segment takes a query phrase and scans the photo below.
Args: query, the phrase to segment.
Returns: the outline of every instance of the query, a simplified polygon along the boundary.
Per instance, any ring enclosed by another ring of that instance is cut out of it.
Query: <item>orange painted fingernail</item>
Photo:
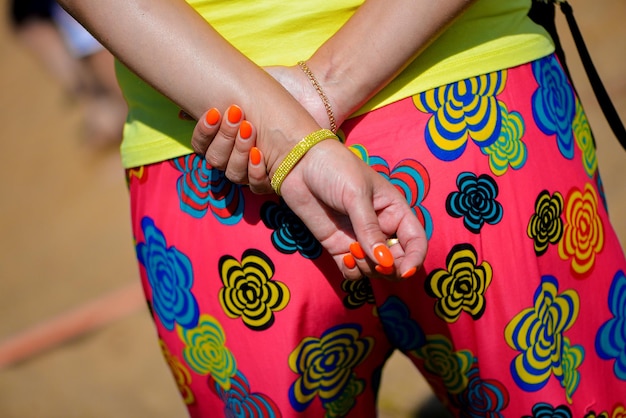
[[[252,126],[247,120],[243,120],[241,124],[239,129],[240,137],[243,139],[249,139],[252,134]]]
[[[412,268],[408,270],[400,276],[404,279],[407,279],[411,277],[416,274],[417,268],[418,267],[412,267]]]
[[[349,269],[352,269],[356,267],[356,262],[352,254],[348,254],[343,257],[343,262],[345,266]]]
[[[205,117],[205,121],[209,126],[213,126],[217,124],[220,118],[220,114],[218,110],[214,108],[211,108],[207,113]]]
[[[362,248],[358,242],[353,242],[350,246],[350,251],[353,256],[358,259],[364,259],[366,256]]]
[[[229,107],[228,112],[228,119],[231,124],[235,124],[239,122],[241,120],[242,116],[242,110],[237,105],[233,105]]]
[[[252,147],[249,154],[250,162],[255,166],[260,164],[261,160],[261,155],[260,150],[256,147]]]
[[[383,267],[392,267],[394,263],[394,258],[389,249],[385,245],[381,244],[374,248],[374,255],[379,264]]]
[[[376,265],[375,268],[375,270],[379,273],[383,275],[391,275],[394,271],[394,270],[393,266],[389,267],[385,267],[380,265]]]

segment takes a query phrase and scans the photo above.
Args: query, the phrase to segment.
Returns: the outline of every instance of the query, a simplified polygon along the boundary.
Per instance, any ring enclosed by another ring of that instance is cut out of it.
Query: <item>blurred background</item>
[[[113,87],[107,85],[107,57],[85,57],[70,64],[49,57],[60,44],[55,41],[40,43],[33,34],[48,33],[50,28],[36,27],[32,32],[16,31],[10,20],[10,0],[0,0],[0,233],[0,418],[172,417],[185,416],[185,411],[160,353],[140,289],[129,222],[128,197],[118,151],[120,104]],[[570,1],[599,73],[622,119],[626,121],[626,4],[625,0]],[[573,78],[589,118],[598,146],[598,156],[611,216],[622,243],[626,243],[626,157],[604,119],[587,80],[561,14],[557,11],[559,30]],[[429,407],[429,391],[411,364],[401,356],[394,356],[385,370],[379,407],[381,417],[441,417]]]

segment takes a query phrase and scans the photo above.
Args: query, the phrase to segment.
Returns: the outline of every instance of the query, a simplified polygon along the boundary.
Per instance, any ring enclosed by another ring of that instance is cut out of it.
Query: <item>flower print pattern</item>
[[[274,273],[274,266],[270,259],[259,250],[249,249],[243,253],[241,262],[237,261],[234,257],[226,255],[221,258],[219,264],[220,277],[224,286],[219,290],[219,300],[224,311],[231,319],[241,318],[246,326],[252,330],[261,331],[267,329],[273,325],[275,319],[274,312],[284,309],[288,304],[290,297],[290,292],[285,284],[272,280]]]
[[[626,406],[623,404],[619,404],[614,407],[613,413],[611,414],[611,418],[622,418],[626,417]]]
[[[520,169],[525,164],[527,157],[527,150],[526,146],[521,140],[525,131],[525,126],[524,121],[520,113],[516,112],[508,112],[507,106],[503,103],[499,102],[502,121],[502,129],[498,138],[494,143],[486,147],[481,148],[482,153],[489,156],[489,165],[492,172],[497,176],[501,176],[505,174],[509,166],[515,170]]]
[[[525,309],[514,317],[507,325],[505,329],[505,339],[510,347],[520,353],[512,360],[510,368],[512,376],[519,387],[526,391],[532,392],[539,390],[547,384],[548,380],[553,373],[560,382],[566,373],[574,373],[574,370],[564,371],[568,367],[575,367],[579,364],[566,363],[564,359],[565,332],[574,324],[578,316],[580,306],[578,294],[571,289],[558,294],[558,280],[552,276],[543,276],[541,283],[535,293],[533,307]]]
[[[235,375],[237,368],[235,357],[225,345],[226,337],[223,329],[220,323],[213,317],[209,315],[202,315],[196,328],[191,329],[177,328],[180,340],[186,345],[183,351],[183,358],[193,371],[201,375],[210,375],[215,382],[222,388],[227,391],[231,386],[231,378]]]
[[[592,412],[588,412],[584,417],[585,418],[613,418],[609,416],[607,412],[603,412],[598,414],[594,411],[590,411]],[[617,418],[620,415],[616,415]]]
[[[606,196],[603,184],[602,179],[598,172],[596,172],[595,181],[597,190],[598,190],[599,195],[604,211],[608,213],[608,205],[607,203]]]
[[[547,190],[543,190],[538,196],[535,202],[535,212],[531,217],[527,229],[527,234],[534,242],[534,250],[537,256],[543,255],[547,250],[550,244],[555,244],[559,242],[563,235],[563,223],[561,216],[563,211],[564,203],[562,195],[556,191],[551,197]]]
[[[424,345],[426,341],[424,332],[416,321],[411,318],[409,309],[401,299],[395,296],[390,296],[378,309],[378,314],[384,328],[385,332],[393,347],[397,348],[403,351],[408,351],[415,350]]]
[[[533,116],[537,125],[541,131],[548,135],[556,135],[557,143],[560,152],[566,159],[572,159],[574,155],[574,142],[572,126],[574,120],[576,103],[574,94],[566,76],[556,58],[552,55],[532,62],[533,74],[538,84],[538,88],[533,95]]]
[[[451,396],[451,403],[463,411],[463,416],[472,417],[479,417],[502,418],[506,416],[501,412],[506,409],[509,403],[509,394],[504,384],[496,380],[486,379],[481,379],[478,366],[474,365],[469,371],[467,375],[468,383],[466,388],[463,392]]]
[[[448,392],[452,394],[459,394],[467,388],[468,384],[468,373],[474,364],[475,359],[470,351],[466,350],[460,350],[455,352],[452,342],[444,335],[428,335],[426,339],[426,344],[411,353],[424,360],[425,370],[441,378]]]
[[[190,386],[191,384],[191,375],[188,369],[180,362],[178,358],[171,354],[163,340],[159,339],[161,351],[170,370],[183,400],[186,405],[190,405],[195,403],[195,396]]]
[[[453,161],[462,155],[470,138],[480,147],[488,147],[497,140],[501,132],[502,122],[500,107],[496,95],[503,91],[506,83],[507,71],[499,71],[464,80],[421,93],[413,97],[413,101],[417,109],[422,112],[431,114],[425,130],[425,137],[426,143],[433,155],[444,161]]]
[[[447,270],[441,269],[435,269],[428,276],[425,282],[425,290],[431,297],[438,298],[435,307],[435,314],[450,324],[457,321],[463,311],[467,312],[475,319],[479,319],[483,314],[486,308],[485,294],[491,282],[493,273],[491,266],[486,260],[479,265],[477,252],[471,244],[457,244],[452,249],[446,259]]]
[[[593,187],[587,183],[584,192],[574,188],[568,196],[565,211],[565,222],[563,239],[559,242],[558,249],[561,259],[566,260],[571,259],[571,269],[574,274],[583,276],[591,270],[595,262],[596,254],[602,250],[604,243],[604,231],[602,221],[598,213],[598,198]]]
[[[301,412],[307,408],[316,396],[320,398],[321,402],[325,405],[342,398],[344,392],[354,378],[353,369],[366,359],[372,350],[374,342],[370,337],[360,338],[361,328],[358,324],[347,324],[333,327],[324,332],[320,338],[310,337],[303,339],[289,357],[289,363],[291,370],[299,376],[291,386],[289,392],[290,403],[296,411]]]
[[[478,176],[469,172],[461,172],[457,178],[457,185],[458,191],[452,193],[447,197],[446,204],[446,209],[449,215],[456,218],[463,218],[463,223],[466,229],[473,233],[478,234],[485,223],[492,225],[498,224],[503,216],[503,207],[496,199],[498,195],[499,191],[497,184],[493,178],[485,174]]]
[[[239,370],[230,380],[230,389],[225,389],[211,377],[209,379],[209,384],[211,388],[224,403],[224,417],[269,418],[280,418],[282,415],[278,407],[274,401],[266,395],[261,393],[252,393],[247,379]]]
[[[138,166],[140,167],[130,168],[126,170],[126,184],[127,188],[130,187],[130,183],[133,181],[137,181],[141,184],[145,183],[148,179],[148,170],[146,170],[145,166]]]
[[[588,176],[592,178],[597,170],[598,161],[596,155],[596,147],[594,138],[587,118],[579,100],[576,100],[576,112],[572,128],[576,143],[582,152],[582,157],[583,165]]]
[[[525,416],[522,418],[573,418],[572,412],[569,407],[565,405],[561,405],[556,408],[549,404],[545,403],[538,403],[533,406],[531,416]]]
[[[370,280],[366,277],[359,280],[348,280],[344,279],[341,284],[342,290],[347,293],[343,300],[343,305],[348,309],[357,309],[366,304],[375,305],[375,300]]]
[[[621,380],[626,381],[626,274],[622,271],[618,271],[614,277],[611,286],[608,297],[608,306],[613,318],[605,322],[600,328],[596,336],[595,347],[598,354],[603,360],[615,360],[613,371],[616,377]]]
[[[404,160],[399,162],[391,171],[387,162],[382,158],[375,156],[370,156],[367,163],[375,170],[395,186],[405,197],[410,206],[420,221],[425,230],[427,239],[431,237],[433,228],[431,215],[428,211],[422,204],[430,189],[430,180],[429,175],[424,166],[417,161],[413,160]]]
[[[244,202],[241,186],[231,183],[226,177],[223,171],[215,169],[208,165],[205,159],[195,154],[191,154],[172,160],[172,165],[182,174],[177,181],[177,190],[180,201],[180,207],[182,211],[196,218],[201,218],[210,210],[217,220],[226,225],[232,225],[238,223],[243,218]]]
[[[334,418],[345,417],[354,406],[356,402],[356,398],[362,393],[365,387],[363,380],[359,379],[353,374],[351,379],[346,387],[342,392],[339,398],[331,402],[328,402],[324,404],[326,411],[325,417]]]
[[[565,388],[567,400],[571,405],[572,401],[571,396],[576,390],[580,382],[580,374],[578,370],[584,360],[585,354],[584,348],[581,346],[572,346],[568,337],[563,337],[563,354],[562,358],[563,370],[563,376],[560,384]]]
[[[297,251],[304,257],[310,259],[317,259],[322,253],[322,246],[304,224],[286,204],[281,198],[280,203],[270,202],[264,203],[261,209],[261,218],[266,227],[275,231],[271,235],[271,240],[274,247],[283,254],[292,254]]]
[[[194,281],[191,262],[187,256],[174,247],[168,247],[165,237],[150,218],[144,217],[141,222],[145,243],[139,243],[136,247],[136,251],[139,262],[145,267],[148,281],[152,292],[153,309],[163,326],[168,330],[173,330],[176,323],[185,328],[194,327],[197,323],[199,315],[198,303],[191,291]]]

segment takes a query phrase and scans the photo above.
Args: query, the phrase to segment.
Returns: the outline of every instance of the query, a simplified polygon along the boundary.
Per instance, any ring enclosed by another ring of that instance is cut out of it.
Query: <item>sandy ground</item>
[[[130,234],[127,193],[117,150],[93,150],[81,138],[83,111],[64,95],[60,87],[12,37],[5,20],[6,0],[0,0],[0,109],[0,319],[0,341],[113,292],[123,291],[125,296],[123,307],[104,300],[111,313],[126,307],[129,312],[119,311],[120,318],[0,370],[0,418],[185,417],[185,411],[155,343],[155,337],[137,286],[137,271]],[[572,4],[597,66],[621,116],[626,121],[626,24],[626,3],[622,0],[600,0],[596,2],[572,0]],[[625,153],[618,145],[602,116],[575,54],[567,30],[561,31],[571,69],[598,143],[598,155],[612,220],[623,244],[626,240],[626,210]],[[410,363],[398,355],[386,367],[380,404],[381,417],[441,416],[434,413],[418,413],[418,407],[428,396],[428,391]],[[88,325],[95,320],[87,315],[79,323]]]

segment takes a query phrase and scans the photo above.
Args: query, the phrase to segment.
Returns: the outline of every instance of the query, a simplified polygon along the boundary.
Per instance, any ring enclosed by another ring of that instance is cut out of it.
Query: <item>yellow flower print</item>
[[[369,162],[369,154],[367,148],[361,144],[355,144],[350,146],[347,148],[351,151],[364,162],[367,163]]]
[[[290,402],[293,408],[300,412],[304,411],[317,395],[325,406],[331,402],[336,408],[335,402],[341,400],[340,403],[346,405],[344,397],[351,393],[356,395],[361,385],[354,381],[354,368],[367,358],[373,347],[374,342],[372,338],[360,338],[361,328],[358,324],[337,325],[325,331],[321,338],[307,337],[303,339],[289,357],[289,363],[291,370],[299,376],[290,388],[289,393]]]
[[[202,315],[199,320],[198,324],[195,328],[185,329],[179,326],[177,328],[180,339],[186,346],[183,351],[183,357],[186,362],[194,372],[203,375],[211,375],[214,380],[225,390],[229,390],[231,385],[230,378],[235,375],[237,370],[236,361],[233,355],[225,345],[225,336],[223,328],[215,318],[209,315]]]
[[[505,88],[507,76],[507,71],[498,71],[453,83],[418,94],[413,97],[413,101],[417,109],[422,112],[431,114],[424,133],[424,138],[431,152],[438,158],[445,161],[453,161],[462,155],[470,138],[480,147],[488,146],[498,139],[501,131],[502,121],[499,102],[496,97]]]
[[[463,311],[468,312],[475,320],[481,317],[486,307],[485,293],[491,282],[493,273],[490,264],[486,261],[478,265],[478,258],[475,248],[469,244],[459,244],[454,246],[448,255],[446,261],[448,270],[438,269],[431,272],[425,281],[425,289],[430,296],[437,298],[435,309],[436,314],[441,318],[450,323],[457,321]]]
[[[424,366],[426,370],[440,377],[448,391],[453,394],[459,394],[468,386],[468,373],[474,362],[474,358],[470,351],[466,350],[460,350],[455,352],[451,341],[445,335],[428,335],[426,344],[411,352],[425,361]]]
[[[625,406],[622,404],[616,406],[611,416],[611,418],[625,418],[626,416],[626,406]]]
[[[596,147],[591,129],[579,99],[576,102],[576,112],[572,126],[575,139],[578,146],[582,152],[582,159],[585,170],[590,178],[593,176],[597,169]]]
[[[578,294],[573,290],[567,290],[558,294],[558,283],[555,277],[543,275],[541,284],[535,294],[533,307],[525,309],[513,318],[507,325],[505,329],[505,339],[511,348],[520,352],[513,361],[511,366],[512,376],[519,387],[526,391],[532,392],[540,389],[547,384],[548,380],[553,373],[566,388],[566,395],[571,396],[577,385],[578,378],[576,369],[582,362],[584,352],[580,346],[571,346],[564,334],[576,321],[580,307]]]
[[[225,313],[231,318],[237,318],[241,317],[245,325],[254,330],[264,330],[270,327],[274,322],[274,312],[284,309],[290,300],[290,292],[285,284],[271,280],[274,274],[274,266],[270,259],[263,253],[257,250],[252,249],[244,251],[241,263],[231,256],[225,256],[220,260],[219,267],[221,279],[224,285],[219,292],[219,299]]]
[[[527,151],[526,146],[521,140],[525,131],[524,121],[521,115],[517,112],[509,112],[506,105],[500,101],[500,110],[502,117],[502,128],[498,139],[490,146],[481,148],[482,153],[489,156],[489,165],[492,172],[497,176],[501,176],[505,174],[509,166],[515,170],[519,169],[525,164],[527,157]]]
[[[565,390],[567,399],[570,404],[572,403],[571,397],[576,390],[580,381],[580,374],[578,370],[584,359],[584,348],[581,346],[572,346],[568,338],[564,337],[563,342],[563,359],[562,361],[563,375],[561,383]]]
[[[185,404],[188,405],[195,403],[195,395],[190,387],[191,381],[191,375],[188,369],[180,362],[178,358],[171,354],[168,349],[163,340],[159,340],[161,351],[172,374]]]
[[[584,192],[575,189],[569,193],[564,214],[565,218],[564,234],[558,245],[559,256],[564,260],[571,259],[571,268],[574,273],[583,275],[591,270],[595,262],[596,254],[602,250],[604,242],[604,234],[603,225],[598,213],[598,198],[594,189],[591,184],[586,184]]]

